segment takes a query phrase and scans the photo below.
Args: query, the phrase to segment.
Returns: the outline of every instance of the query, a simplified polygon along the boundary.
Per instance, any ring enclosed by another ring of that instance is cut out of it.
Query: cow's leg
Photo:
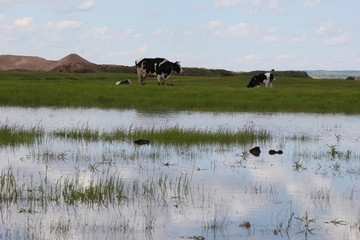
[[[157,81],[158,85],[161,85],[161,76],[159,73],[157,76]]]
[[[163,76],[162,74],[162,85],[166,84],[165,83],[165,82],[169,76],[169,75],[164,74]]]
[[[137,69],[138,76],[138,80],[139,84],[143,85],[145,84],[146,72],[142,69]]]
[[[138,83],[141,84],[142,80],[142,73],[140,69],[138,67],[137,71],[138,79]]]
[[[271,87],[270,86],[270,80],[269,79],[265,79],[264,81],[266,89],[267,88]]]
[[[140,84],[143,85],[145,84],[145,76],[141,76]]]

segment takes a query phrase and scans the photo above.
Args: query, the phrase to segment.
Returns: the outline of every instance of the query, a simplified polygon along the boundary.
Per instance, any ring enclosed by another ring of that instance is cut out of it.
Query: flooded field
[[[33,142],[9,144],[0,144],[0,239],[216,239],[360,239],[360,115],[351,115],[226,113],[169,112],[165,113],[146,113],[129,110],[26,108],[0,107],[0,125],[24,129],[40,129],[40,133]],[[187,130],[216,131],[222,129],[233,132],[242,129],[264,130],[270,133],[271,139],[242,144],[161,144],[151,142],[147,145],[135,145],[132,138],[110,141],[102,139],[74,138],[59,137],[54,132],[72,129],[83,129],[107,133],[121,129],[128,132],[134,129],[165,129],[174,127]],[[257,146],[261,149],[259,156],[252,155],[249,150]],[[269,150],[282,150],[283,154],[270,154]]]

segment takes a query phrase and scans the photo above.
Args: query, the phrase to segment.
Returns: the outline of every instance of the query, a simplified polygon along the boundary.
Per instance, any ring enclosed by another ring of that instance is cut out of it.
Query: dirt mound
[[[81,73],[94,72],[99,72],[101,69],[101,67],[88,61],[76,54],[71,54],[67,56],[58,61],[49,71],[56,72]]]
[[[44,71],[44,69],[48,68],[54,65],[55,61],[50,61],[43,58],[32,56],[24,56],[4,55],[0,55],[0,70],[5,71],[13,71],[17,70],[32,71]]]
[[[76,54],[71,54],[58,61],[47,60],[43,58],[31,56],[0,55],[0,71],[24,71],[49,72],[47,71],[56,72],[72,72],[76,73],[97,72],[101,71],[101,67],[88,61]]]

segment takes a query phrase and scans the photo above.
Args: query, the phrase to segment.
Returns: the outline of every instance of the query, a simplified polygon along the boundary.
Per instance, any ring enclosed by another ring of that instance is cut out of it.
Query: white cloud
[[[253,54],[245,56],[239,59],[242,59],[240,60],[255,61],[261,60],[264,58],[260,55],[258,54]]]
[[[257,34],[258,30],[258,27],[256,26],[252,26],[246,23],[237,23],[239,24],[231,25],[226,26],[228,27],[218,29],[213,33],[217,36],[222,37],[233,37],[237,38],[248,37],[252,37],[252,36]]]
[[[331,21],[325,21],[327,22],[322,22],[319,24],[319,28],[315,31],[315,34],[320,36],[326,39],[321,42],[321,44],[326,45],[334,45],[346,42],[350,39],[352,35],[350,34],[344,29],[339,26],[335,23]]]
[[[109,29],[106,27],[99,27],[101,28],[96,28],[92,30],[94,38],[102,40],[109,39],[112,37],[108,32],[109,32]]]
[[[201,9],[212,8],[219,9],[224,8],[228,8],[235,7],[239,5],[243,5],[244,6],[242,10],[245,14],[251,15],[258,14],[271,11],[279,12],[283,12],[282,4],[281,3],[285,0],[214,0],[210,5],[206,5],[208,6]]]
[[[108,58],[122,56],[137,56],[142,55],[147,52],[148,48],[147,44],[144,44],[143,46],[137,49],[133,50],[125,51],[121,52],[117,52],[109,54],[108,54],[104,57]]]
[[[207,24],[204,25],[205,28],[211,30],[218,29],[222,24],[220,21],[214,20],[212,21],[211,21]]]
[[[137,39],[141,37],[143,35],[137,32],[133,29],[128,28],[128,29],[123,30],[121,33],[122,36],[125,36],[125,38],[130,38]]]
[[[318,35],[326,35],[331,34],[337,31],[338,31],[338,27],[336,26],[334,22],[329,21],[325,21],[320,23],[318,29],[314,32]]]
[[[351,35],[345,32],[340,36],[329,38],[327,39],[322,42],[323,45],[334,45],[344,43],[348,41],[350,39]]]
[[[82,26],[83,24],[82,22],[73,20],[64,20],[57,23],[56,27],[61,30],[66,29],[76,29]]]
[[[281,36],[279,35],[268,35],[262,38],[263,43],[264,42],[273,42],[281,40]]]
[[[25,18],[15,20],[14,23],[15,26],[20,27],[28,26],[33,20],[33,18],[29,17],[23,17]]]
[[[84,2],[77,6],[77,9],[82,10],[88,10],[92,8],[96,5],[96,2],[93,0],[88,1]]]
[[[274,58],[277,60],[286,60],[291,59],[295,57],[293,54],[282,54],[284,55],[279,55]]]
[[[212,5],[215,8],[226,8],[230,7],[235,6],[242,3],[246,3],[246,0],[215,0]]]
[[[322,0],[305,0],[303,6],[303,7],[308,8],[308,7],[312,7],[319,4]]]
[[[174,33],[172,32],[168,29],[162,27],[158,27],[160,28],[156,28],[153,32],[153,35],[171,35]]]
[[[297,43],[304,42],[308,41],[309,37],[310,36],[306,33],[304,33],[298,36],[292,37],[288,39],[288,42],[293,43]]]

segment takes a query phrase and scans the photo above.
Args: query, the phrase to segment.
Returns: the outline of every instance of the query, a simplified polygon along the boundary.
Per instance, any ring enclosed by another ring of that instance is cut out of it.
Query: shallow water
[[[0,235],[12,239],[24,238],[35,239],[185,239],[202,236],[206,239],[360,239],[360,160],[359,139],[360,115],[318,114],[292,114],[172,112],[162,113],[146,113],[129,110],[124,111],[95,109],[21,108],[0,107],[0,123],[13,124],[26,127],[40,126],[48,133],[58,129],[86,128],[108,132],[118,129],[150,128],[161,129],[173,127],[215,131],[219,129],[239,130],[247,127],[269,131],[272,137],[271,141],[246,145],[206,145],[182,146],[160,145],[134,146],[130,141],[102,142],[71,141],[45,136],[42,141],[31,146],[7,147],[0,148],[0,166],[5,172],[10,166],[18,179],[23,179],[20,185],[31,179],[34,183],[46,180],[46,185],[53,185],[61,179],[76,179],[86,187],[94,180],[104,179],[108,176],[119,176],[129,186],[137,182],[143,192],[154,182],[157,187],[151,195],[144,193],[120,203],[96,206],[78,202],[74,205],[61,203],[18,200],[1,208],[2,225],[0,229]],[[259,145],[262,151],[259,157],[248,154],[248,150]],[[284,150],[283,155],[268,155],[269,149]],[[159,189],[159,182],[167,183],[166,189]],[[250,222],[250,229],[240,225],[245,222]],[[32,209],[31,213],[25,213],[20,209]]]

